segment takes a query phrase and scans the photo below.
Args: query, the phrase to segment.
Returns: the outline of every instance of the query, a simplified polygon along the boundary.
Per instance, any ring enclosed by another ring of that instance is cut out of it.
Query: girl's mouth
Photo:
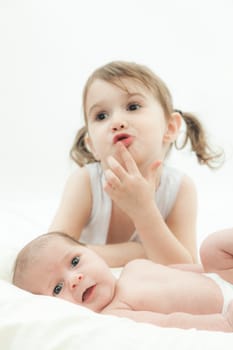
[[[132,136],[128,134],[122,134],[124,133],[120,134],[119,134],[114,137],[113,142],[115,145],[118,141],[119,142],[123,143],[125,147],[129,147],[132,143],[133,142],[133,138]]]

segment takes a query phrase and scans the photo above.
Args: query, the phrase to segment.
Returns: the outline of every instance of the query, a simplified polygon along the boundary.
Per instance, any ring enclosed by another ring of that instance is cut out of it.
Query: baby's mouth
[[[82,302],[87,302],[90,298],[91,297],[96,286],[97,285],[92,285],[94,286],[89,287],[83,292],[82,297]]]

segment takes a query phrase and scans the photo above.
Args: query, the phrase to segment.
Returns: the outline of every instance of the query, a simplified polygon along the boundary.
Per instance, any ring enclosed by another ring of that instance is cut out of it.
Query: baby
[[[40,236],[28,243],[19,253],[16,261],[13,278],[13,283],[17,286],[33,293],[62,298],[76,304],[81,305],[99,313],[116,315],[122,317],[127,317],[140,322],[146,322],[165,327],[191,328],[229,332],[233,332],[233,289],[229,282],[222,279],[219,275],[214,273],[208,274],[202,273],[204,270],[196,265],[186,265],[164,266],[148,260],[139,259],[129,262],[122,270],[119,279],[115,278],[111,270],[101,257],[85,246],[79,243],[66,234],[58,232],[52,232]],[[228,281],[233,280],[232,272],[223,271]]]

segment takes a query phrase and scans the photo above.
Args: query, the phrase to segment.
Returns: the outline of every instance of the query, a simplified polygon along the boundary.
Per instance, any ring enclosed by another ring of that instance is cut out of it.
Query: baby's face
[[[53,237],[49,243],[42,249],[39,258],[36,258],[34,263],[31,263],[25,272],[21,288],[29,291],[35,294],[39,294],[58,297],[83,306],[99,313],[104,307],[110,303],[114,295],[116,281],[106,263],[97,255],[89,249],[83,246],[70,243],[62,237]]]

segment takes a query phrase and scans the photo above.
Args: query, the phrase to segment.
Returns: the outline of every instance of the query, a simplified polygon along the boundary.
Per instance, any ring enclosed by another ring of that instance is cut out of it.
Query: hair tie
[[[174,113],[175,112],[179,113],[183,118],[184,116],[184,115],[182,111],[178,109],[174,109]]]

